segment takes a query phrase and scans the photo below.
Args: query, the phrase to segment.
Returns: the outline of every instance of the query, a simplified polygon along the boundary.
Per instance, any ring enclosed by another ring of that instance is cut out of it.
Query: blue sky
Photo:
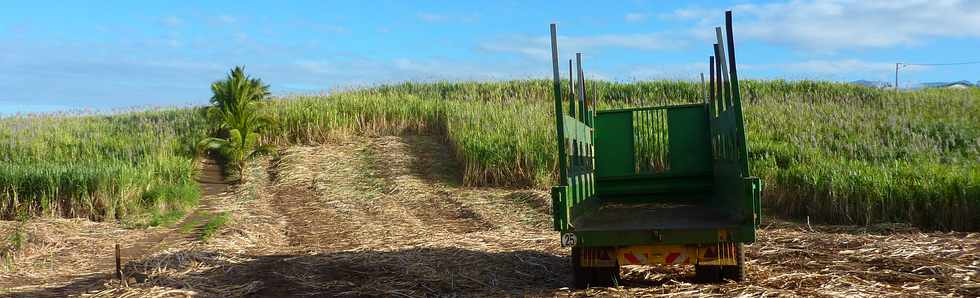
[[[714,26],[722,25],[725,8],[735,10],[735,32],[741,77],[753,78],[816,79],[842,81],[861,79],[893,81],[895,62],[936,63],[980,60],[980,1],[827,1],[615,1],[611,4],[588,1],[480,1],[21,1],[0,3],[0,90],[0,113],[204,104],[209,96],[208,85],[235,65],[246,65],[248,71],[270,83],[275,94],[309,93],[336,88],[412,80],[476,80],[547,77],[550,71],[547,24],[557,21],[563,58],[583,51],[588,75],[611,80],[694,79],[706,68]],[[946,67],[912,67],[903,69],[900,84],[957,80],[980,81],[980,65]]]

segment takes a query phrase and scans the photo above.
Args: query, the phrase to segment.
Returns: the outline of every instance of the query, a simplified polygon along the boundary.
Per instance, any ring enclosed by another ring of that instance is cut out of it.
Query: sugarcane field
[[[9,3],[0,15],[0,83],[8,93],[0,95],[0,297],[980,297],[980,81],[971,82],[980,71],[980,4],[969,1],[746,1],[716,2],[529,3],[493,2],[191,2]]]

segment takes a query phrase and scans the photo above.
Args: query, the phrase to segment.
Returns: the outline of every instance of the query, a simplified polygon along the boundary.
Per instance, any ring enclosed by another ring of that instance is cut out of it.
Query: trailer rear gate
[[[722,277],[740,280],[744,275],[744,252],[741,244],[753,242],[761,214],[759,199],[762,186],[760,180],[749,173],[731,23],[731,12],[726,12],[727,52],[720,28],[716,28],[718,41],[709,60],[710,72],[709,93],[704,103],[596,111],[594,98],[587,98],[580,53],[576,54],[577,82],[569,78],[570,97],[566,116],[558,67],[557,28],[552,23],[552,51],[554,76],[556,125],[558,137],[560,184],[552,189],[554,228],[562,233],[562,245],[572,246],[572,262],[576,286],[616,283],[619,264],[695,264],[698,277],[715,280]]]

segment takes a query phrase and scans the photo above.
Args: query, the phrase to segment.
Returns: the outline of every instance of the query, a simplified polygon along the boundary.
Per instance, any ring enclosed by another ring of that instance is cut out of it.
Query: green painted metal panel
[[[687,108],[676,108],[667,110],[670,144],[670,166],[670,172],[677,174],[690,174],[710,172],[712,168],[711,149],[707,117],[704,106],[696,106]]]
[[[595,134],[596,142],[595,146],[596,170],[597,176],[601,177],[624,176],[632,175],[634,172],[634,155],[633,151],[634,145],[632,125],[633,125],[632,112],[628,111],[623,112],[605,113],[600,113],[596,116],[595,123]]]
[[[761,223],[761,202],[762,180],[757,177],[749,177],[745,179],[747,188],[746,192],[750,195],[751,199],[752,210],[754,211],[753,223],[757,228]]]
[[[593,140],[592,136],[591,129],[588,125],[576,119],[566,115],[563,122],[565,127],[564,132],[565,137],[574,140],[588,144],[592,144]]]
[[[562,119],[564,141],[567,146],[565,153],[567,160],[565,168],[567,175],[563,180],[563,185],[552,189],[554,225],[556,230],[563,231],[570,229],[570,222],[577,210],[590,210],[588,201],[594,201],[595,181],[593,163],[593,129],[578,119],[565,115]]]
[[[714,195],[711,199],[712,205],[731,210],[733,215],[755,225],[761,217],[761,210],[757,198],[757,192],[761,191],[761,183],[757,183],[749,178],[747,155],[744,148],[745,144],[740,105],[736,97],[737,89],[725,89],[732,92],[722,92],[722,97],[718,101],[719,108],[716,116],[709,117],[710,136],[712,152],[712,165],[714,176]]]
[[[563,231],[568,229],[566,212],[564,211],[566,204],[566,198],[565,194],[566,190],[566,186],[554,186],[551,191],[552,203],[552,212],[553,216],[554,230],[559,231]]]

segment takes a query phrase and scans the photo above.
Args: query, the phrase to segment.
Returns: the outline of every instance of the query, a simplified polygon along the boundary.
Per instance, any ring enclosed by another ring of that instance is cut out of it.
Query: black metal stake
[[[120,252],[120,247],[118,243],[116,243],[115,246],[115,275],[118,280],[122,281],[121,259]]]

